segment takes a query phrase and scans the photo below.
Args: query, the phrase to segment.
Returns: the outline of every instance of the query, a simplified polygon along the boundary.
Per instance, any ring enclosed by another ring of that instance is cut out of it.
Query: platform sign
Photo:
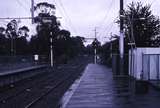
[[[37,61],[39,60],[39,55],[35,54],[34,56],[34,60]]]

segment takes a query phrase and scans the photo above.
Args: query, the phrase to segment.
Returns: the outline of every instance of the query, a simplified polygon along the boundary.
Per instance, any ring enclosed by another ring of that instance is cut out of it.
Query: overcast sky
[[[63,28],[69,30],[74,37],[76,35],[88,37],[94,37],[94,31],[93,31],[97,26],[97,35],[99,40],[104,42],[108,40],[108,39],[104,37],[109,37],[111,32],[114,34],[118,34],[119,30],[119,29],[116,23],[115,25],[115,21],[118,17],[119,5],[119,0],[35,0],[35,4],[36,3],[43,1],[47,1],[47,2],[55,4],[56,8],[56,14],[58,17],[62,17],[62,19],[59,19]],[[30,16],[30,10],[31,0],[1,0],[0,7],[0,17],[23,17]],[[144,3],[145,4],[152,4],[151,10],[152,9],[154,15],[160,16],[160,1],[158,0],[124,0],[124,7],[129,3],[133,1],[140,1]],[[31,31],[30,33],[34,33],[34,26],[32,25],[30,20],[21,20],[21,21],[18,26],[27,25],[30,27]],[[1,26],[5,26],[9,21],[10,20],[0,20],[0,24]]]

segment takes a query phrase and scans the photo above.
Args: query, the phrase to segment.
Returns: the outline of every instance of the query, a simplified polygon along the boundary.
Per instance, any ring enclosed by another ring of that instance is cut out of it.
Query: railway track
[[[35,79],[32,79],[36,77],[26,79],[27,81],[25,82],[31,81],[30,84],[31,85],[26,85],[24,81],[23,85],[24,83],[24,87],[20,88],[21,89],[17,91],[16,89],[16,93],[13,94],[14,91],[17,87],[15,88],[10,88],[14,90],[10,91],[9,91],[9,87],[8,90],[10,93],[12,95],[8,95],[8,93],[6,90],[4,94],[2,91],[0,99],[0,105],[2,103],[6,103],[6,101],[11,99],[21,94],[22,94],[28,90],[35,86],[35,84],[41,83],[42,82],[50,78],[52,76],[46,75],[48,76],[43,77],[39,80],[33,80]],[[39,77],[45,74],[43,71],[42,74],[41,74],[36,78],[40,78]],[[16,85],[12,84],[10,85],[14,87]],[[17,86],[22,86],[18,84]],[[48,74],[48,72],[45,73]],[[23,82],[19,83],[22,84],[22,83]]]
[[[75,64],[70,64],[70,67],[69,65],[58,67],[60,68],[56,71],[58,72],[48,72],[46,76],[41,76],[40,80],[31,81],[30,84],[26,85],[23,85],[26,87],[22,87],[22,89],[16,92],[13,91],[12,93],[13,95],[6,96],[1,97],[0,95],[0,107],[5,108],[41,108],[39,107],[35,107],[41,103],[49,95],[53,93],[55,93],[55,91],[60,90],[64,92],[66,91],[61,88],[65,87],[67,85],[66,90],[72,82],[73,82],[80,72],[76,72],[77,70],[81,71],[83,70],[81,69],[85,67],[83,63],[79,64],[79,63]],[[68,80],[69,84],[68,86],[66,83]],[[60,98],[59,96],[58,98]],[[54,101],[53,103],[55,103]],[[63,93],[62,94],[63,96]]]
[[[40,103],[38,102],[43,101],[44,98],[48,96],[46,95],[48,95],[52,92],[53,93],[59,88],[60,89],[67,84],[65,83],[74,77],[72,76],[75,76],[75,72],[73,72],[75,71],[71,72],[67,75],[64,76],[63,79],[59,80],[54,84],[50,85],[50,88],[46,91],[42,93],[43,94],[33,100],[32,102],[25,106],[25,108],[35,108],[37,103]],[[76,69],[81,68],[81,66],[80,66]],[[38,108],[40,106],[36,107]]]
[[[51,92],[55,92],[53,91],[59,87],[57,86],[63,86],[61,85],[65,84],[66,81],[71,79],[73,75],[72,74],[74,73],[71,73],[71,74],[67,76],[63,79],[59,81],[53,86],[48,90],[42,94],[42,95],[35,99],[30,103],[26,106],[24,107],[26,108],[30,108],[41,100],[44,99],[42,98],[46,96]]]

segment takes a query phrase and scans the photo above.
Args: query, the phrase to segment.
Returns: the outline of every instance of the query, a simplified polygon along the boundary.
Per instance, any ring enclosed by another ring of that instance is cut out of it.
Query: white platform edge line
[[[84,72],[81,77],[74,82],[69,89],[72,89],[72,91],[71,93],[70,91],[70,93],[67,100],[62,104],[64,105],[60,107],[62,108],[66,108],[71,98],[77,89],[80,84],[80,83],[84,77],[86,72],[87,72],[88,68],[88,64],[86,68],[84,71]],[[72,88],[74,88],[73,90]],[[76,84],[75,85],[75,83],[76,83]],[[65,96],[65,95],[64,94],[64,96]]]

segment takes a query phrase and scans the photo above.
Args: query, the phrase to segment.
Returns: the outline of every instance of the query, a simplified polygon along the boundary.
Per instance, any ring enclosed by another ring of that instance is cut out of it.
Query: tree
[[[25,37],[26,39],[29,35],[28,36],[29,28],[27,26],[24,26],[20,27],[18,32],[20,37]]]
[[[94,49],[96,49],[96,53],[99,54],[100,54],[101,50],[101,45],[100,41],[97,40],[97,38],[95,38],[92,43],[93,44],[91,44]]]
[[[76,37],[72,37],[72,46],[73,50],[72,48],[73,54],[74,56],[79,54],[83,54],[85,51],[85,47],[83,43],[85,42],[85,38],[80,36],[74,36]]]
[[[96,37],[92,43],[92,47],[97,48],[98,48],[102,45],[101,44],[97,39]]]
[[[4,34],[5,30],[5,28],[4,27],[0,27],[0,34]]]
[[[37,45],[34,45],[38,47],[36,52],[38,52],[40,54],[49,55],[50,51],[50,39],[51,37],[54,38],[56,37],[58,32],[59,32],[59,25],[60,25],[55,15],[55,6],[52,4],[50,4],[46,2],[41,2],[43,3],[38,3],[35,7],[35,11],[39,12],[37,13],[39,14],[35,17],[34,22],[38,24],[36,28],[37,30],[37,36],[32,40],[36,41]]]
[[[17,31],[18,25],[16,20],[12,20],[7,24],[6,33],[8,38],[17,38],[18,34],[17,36]]]
[[[11,51],[7,51],[10,52],[11,56],[12,55],[16,54],[16,46],[15,41],[18,36],[17,32],[18,24],[16,20],[11,20],[7,25],[6,31],[7,41],[7,49]]]
[[[6,54],[6,50],[7,52],[6,47],[6,41],[5,32],[5,28],[4,27],[0,27],[0,55],[5,54]]]
[[[40,2],[42,3],[38,3],[35,8],[36,11],[38,11],[38,13],[42,14],[45,13],[43,14],[55,15],[55,5],[47,3],[48,2]]]
[[[59,58],[56,60],[59,62],[68,62],[66,61],[70,58],[71,50],[71,45],[72,47],[71,43],[71,39],[70,32],[66,30],[62,29],[64,30],[60,30],[58,34],[57,38],[54,39],[54,43],[53,43],[55,55],[55,58]]]
[[[32,36],[30,42],[29,47],[31,54],[40,54],[39,50],[40,52],[40,50],[38,46],[39,45],[38,42],[38,36],[36,35],[34,36]]]
[[[19,28],[18,29],[18,24],[16,20],[11,20],[7,25],[5,36],[6,36],[5,39],[6,37],[5,42],[5,48],[7,49],[7,53],[13,55],[17,54],[20,55],[20,54],[23,55],[29,54],[29,44],[27,40],[29,29],[27,26],[23,26]]]
[[[35,19],[35,23],[38,23],[37,30],[38,32],[43,31],[50,31],[59,26],[59,22],[57,22],[57,17],[55,15],[55,5],[47,3],[48,2],[41,2],[43,3],[38,3],[35,8],[35,11],[39,12],[37,13],[39,14],[35,17],[34,21]]]
[[[147,5],[143,6],[141,2],[136,2],[138,3],[132,2],[133,3],[129,4],[126,10],[124,10],[124,17],[125,15],[124,21],[125,33],[128,42],[133,42],[135,39],[136,46],[139,47],[146,47],[157,46],[154,44],[154,40],[155,42],[157,38],[157,35],[159,35],[160,31],[160,19],[153,15],[151,9],[150,10],[151,5]]]
[[[23,26],[19,28],[18,31],[18,37],[15,39],[16,43],[15,41],[16,47],[16,54],[21,55],[25,55],[30,53],[29,50],[29,42],[27,41],[27,37],[29,37],[28,31],[29,33],[29,28],[27,26]]]
[[[112,59],[113,55],[117,54],[118,52],[119,54],[119,41],[117,37],[117,35],[112,36],[116,38],[111,39],[111,41],[110,42],[106,42],[103,46],[102,44],[101,57],[101,61],[102,63],[108,65],[106,66],[111,66],[112,64]]]
[[[22,37],[16,38],[15,42],[16,40],[15,45],[16,43],[15,47],[16,45],[16,55],[25,55],[29,54],[28,49],[29,51],[29,45],[27,40],[24,36]]]

